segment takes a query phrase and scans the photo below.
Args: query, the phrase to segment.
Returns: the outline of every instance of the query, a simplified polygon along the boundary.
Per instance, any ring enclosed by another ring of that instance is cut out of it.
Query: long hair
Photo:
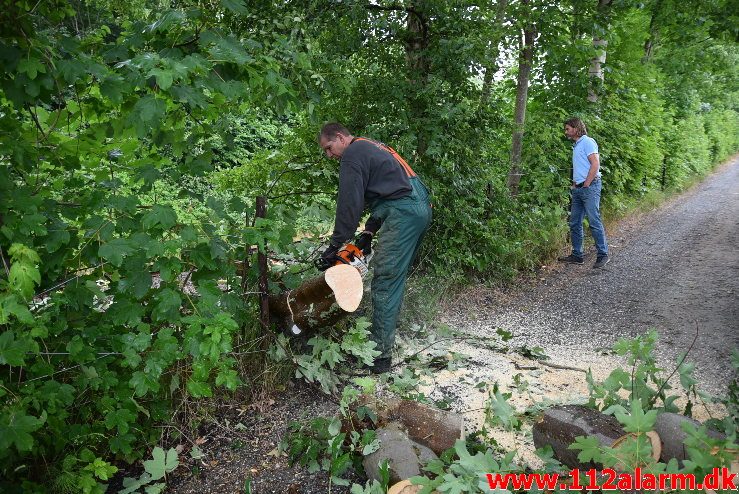
[[[324,124],[319,134],[319,141],[323,137],[330,141],[336,138],[337,134],[341,134],[347,136],[352,136],[348,129],[341,124],[334,122]]]
[[[563,123],[568,126],[577,130],[580,136],[587,135],[587,129],[585,123],[579,118],[570,118]]]

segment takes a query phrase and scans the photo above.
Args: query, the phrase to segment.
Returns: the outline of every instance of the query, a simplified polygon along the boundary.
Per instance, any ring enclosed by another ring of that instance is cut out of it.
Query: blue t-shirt
[[[582,135],[576,142],[573,148],[573,154],[572,158],[573,166],[573,181],[578,184],[584,182],[586,179],[591,166],[588,158],[591,154],[598,153],[598,146],[595,140],[586,135]],[[600,168],[596,174],[596,178],[601,178]]]

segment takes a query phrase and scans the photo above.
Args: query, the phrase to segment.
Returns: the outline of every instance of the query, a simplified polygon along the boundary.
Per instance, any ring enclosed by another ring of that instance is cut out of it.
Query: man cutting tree
[[[316,263],[319,269],[324,270],[335,264],[337,253],[342,245],[354,236],[365,208],[370,210],[371,214],[355,244],[360,249],[369,251],[374,236],[380,231],[380,238],[374,260],[374,274],[371,288],[373,309],[371,333],[380,353],[371,370],[374,374],[388,372],[392,364],[391,352],[409,268],[417,254],[423,238],[430,224],[432,215],[428,190],[408,164],[391,148],[377,141],[354,136],[340,123],[328,123],[322,127],[319,137],[319,144],[329,158],[340,160],[338,196],[334,231],[328,246]]]

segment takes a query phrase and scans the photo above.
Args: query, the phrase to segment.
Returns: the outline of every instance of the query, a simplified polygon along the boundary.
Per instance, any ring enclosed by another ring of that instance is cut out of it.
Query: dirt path
[[[698,338],[688,358],[696,363],[696,376],[704,390],[722,394],[732,376],[730,361],[731,352],[739,346],[739,164],[738,157],[688,192],[643,217],[623,223],[609,234],[611,261],[604,269],[591,270],[592,259],[587,259],[585,266],[558,265],[536,285],[524,290],[505,303],[492,302],[479,306],[459,303],[451,305],[444,320],[455,328],[474,335],[492,335],[498,326],[514,333],[513,345],[539,346],[556,359],[576,363],[578,353],[591,354],[610,347],[619,337],[633,337],[653,328],[658,330],[660,337],[657,353],[665,367],[673,366],[677,356],[691,345],[698,326]]]
[[[679,355],[691,346],[698,326],[698,336],[687,361],[696,363],[695,375],[700,390],[723,396],[732,377],[731,353],[739,344],[739,159],[734,159],[690,191],[643,215],[632,217],[609,230],[611,262],[605,269],[593,270],[594,251],[587,257],[585,266],[561,265],[546,267],[537,279],[511,292],[485,292],[475,288],[448,303],[441,320],[463,334],[499,342],[498,328],[514,335],[506,344],[512,350],[524,346],[528,348],[541,347],[553,364],[591,370],[596,381],[603,381],[615,367],[629,368],[626,361],[609,350],[618,338],[639,336],[654,327],[660,334],[655,353],[666,375],[675,368]],[[457,370],[437,372],[422,389],[431,399],[450,401],[454,410],[465,415],[471,429],[482,427],[487,391],[494,382],[513,395],[510,402],[519,412],[551,402],[584,402],[589,394],[584,372],[548,367],[512,351],[496,352],[465,340],[451,344],[447,351],[465,354],[470,359]],[[517,449],[521,461],[538,464],[527,428],[516,434],[496,430],[496,441],[507,450]],[[721,406],[700,404],[692,411],[700,421],[722,413]],[[670,382],[679,394],[680,384],[676,376]]]

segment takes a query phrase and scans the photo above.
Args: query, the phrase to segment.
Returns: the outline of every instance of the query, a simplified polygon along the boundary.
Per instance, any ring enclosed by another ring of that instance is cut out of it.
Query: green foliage
[[[172,404],[183,397],[210,397],[219,389],[230,393],[245,384],[236,369],[261,365],[259,361],[239,362],[234,347],[251,342],[256,321],[255,301],[241,296],[257,283],[254,271],[236,276],[235,260],[243,261],[252,244],[280,238],[279,223],[263,221],[243,232],[247,198],[219,193],[202,177],[221,165],[234,141],[230,126],[241,114],[284,115],[304,93],[311,69],[298,40],[274,33],[255,41],[248,30],[234,31],[228,16],[239,14],[241,2],[151,9],[132,5],[113,13],[105,2],[86,5],[59,1],[24,7],[20,2],[3,12],[3,36],[0,42],[0,131],[4,136],[0,145],[0,245],[5,274],[0,281],[0,443],[0,490],[27,479],[25,490],[37,492],[54,483],[87,492],[101,491],[98,483],[108,479],[107,460],[133,461],[161,435],[154,425],[172,416]],[[154,480],[161,479],[157,449],[147,470]],[[283,60],[295,56],[303,68],[288,78],[293,62]],[[85,22],[76,8],[96,11]],[[167,457],[163,469],[173,465]]]
[[[434,224],[421,254],[424,267],[456,280],[469,273],[496,280],[534,269],[561,247],[565,237],[570,148],[561,138],[561,121],[572,113],[583,116],[601,147],[607,207],[618,209],[655,189],[679,189],[739,148],[737,51],[727,1],[621,3],[596,23],[610,43],[600,103],[586,105],[587,66],[592,55],[593,4],[531,2],[531,11],[539,29],[524,146],[520,195],[512,199],[507,190],[514,72],[501,54],[516,52],[523,15],[515,1],[499,12],[493,4],[429,0],[415,4],[412,17],[403,9],[370,8],[357,2],[173,2],[54,2],[9,2],[0,13],[0,253],[0,478],[0,490],[30,478],[24,489],[37,492],[54,483],[91,492],[106,478],[106,460],[134,461],[160,438],[154,425],[170,417],[175,403],[184,397],[204,398],[261,384],[263,359],[241,358],[239,348],[254,348],[264,335],[257,330],[256,250],[272,257],[272,288],[296,286],[306,276],[302,263],[314,255],[316,243],[331,227],[337,166],[322,159],[314,138],[320,121],[340,119],[357,134],[378,138],[399,149],[433,190]],[[294,356],[279,337],[268,354],[275,360],[291,358],[298,375],[332,392],[348,356],[367,364],[376,356],[362,323],[335,338],[313,338],[309,355]],[[627,404],[617,391],[625,388],[646,410],[659,399],[664,410],[674,409],[654,362],[644,355],[629,373],[616,371],[604,384],[592,383],[594,396],[604,407]],[[414,391],[419,377],[410,371],[392,380],[391,388],[406,394]],[[253,220],[254,195],[270,196],[268,218]],[[688,363],[679,367],[681,382],[696,397]],[[655,52],[645,57],[643,39],[655,36]],[[503,394],[493,402],[504,409]]]
[[[296,366],[295,377],[304,379],[310,383],[317,382],[325,393],[336,392],[340,382],[339,365],[347,361],[347,357],[351,356],[356,361],[365,365],[372,365],[374,358],[380,354],[375,348],[377,344],[370,340],[368,328],[371,324],[364,318],[358,318],[354,325],[341,335],[339,341],[330,337],[314,336],[307,343],[312,349],[310,354],[298,355],[294,357]],[[271,354],[277,357],[285,357],[284,347],[280,350],[274,349]]]
[[[320,417],[303,424],[293,422],[290,426],[290,432],[288,438],[281,445],[288,453],[292,463],[297,463],[306,467],[311,474],[321,470],[327,471],[332,484],[341,485],[349,485],[349,481],[343,477],[350,468],[361,468],[361,458],[374,452],[379,448],[379,442],[373,429],[352,430],[348,432],[342,432],[342,422],[336,417],[329,419]],[[386,489],[389,478],[382,484],[382,488]],[[375,487],[367,486],[371,493]]]
[[[622,471],[633,471],[638,467],[647,473],[690,473],[701,479],[715,468],[728,467],[732,460],[732,452],[736,447],[737,423],[729,417],[725,424],[726,437],[721,440],[708,436],[706,425],[698,428],[687,422],[682,426],[688,437],[685,442],[688,458],[681,469],[674,458],[667,463],[659,462],[652,457],[652,444],[645,433],[651,431],[659,414],[665,412],[678,412],[673,403],[678,397],[674,395],[666,396],[664,390],[669,389],[669,385],[658,377],[653,353],[656,341],[656,332],[652,331],[632,340],[621,339],[613,348],[621,355],[628,355],[629,363],[633,366],[631,375],[620,369],[615,369],[603,383],[594,383],[591,375],[588,379],[591,391],[591,407],[598,403],[609,404],[604,413],[613,414],[629,435],[615,447],[603,447],[595,437],[578,437],[569,448],[578,451],[578,459],[582,462],[593,462]],[[693,365],[684,363],[684,356],[679,359],[677,369],[681,383],[686,391],[696,395],[695,380],[692,376]],[[630,398],[619,400],[612,394],[621,389],[631,389]],[[649,382],[660,386],[657,392],[649,389]],[[654,406],[656,398],[662,399],[663,407]],[[735,371],[739,370],[739,362],[735,362]],[[731,394],[726,403],[732,403]]]
[[[664,369],[658,368],[654,352],[657,341],[657,331],[652,330],[634,339],[619,339],[613,349],[618,355],[628,357],[628,362],[631,367],[631,373],[618,367],[601,383],[596,383],[590,371],[586,375],[590,396],[589,406],[610,410],[627,407],[629,403],[639,403],[645,411],[653,409],[670,412],[680,412],[674,403],[680,396],[669,393],[672,387],[667,381],[668,377],[664,375]],[[692,405],[691,399],[697,397],[696,382],[692,375],[695,365],[684,362],[684,355],[678,359],[675,369],[678,373],[688,401],[685,412],[688,416]],[[628,391],[625,398],[620,394],[622,390]]]
[[[424,492],[430,492],[435,489],[440,492],[456,493],[475,492],[490,492],[489,484],[485,476],[486,473],[499,473],[503,474],[520,470],[513,462],[515,451],[510,452],[501,458],[497,459],[493,451],[489,449],[478,451],[473,455],[468,451],[468,444],[462,440],[457,440],[453,450],[456,457],[447,463],[442,460],[433,460],[424,469],[434,477],[412,477],[412,483],[424,486]]]
[[[174,448],[170,448],[166,453],[161,447],[155,447],[152,452],[152,459],[143,461],[144,472],[138,479],[126,477],[123,482],[124,489],[118,492],[121,494],[129,494],[135,492],[143,492],[139,489],[143,489],[146,494],[158,494],[164,490],[165,486],[165,482],[152,483],[166,478],[167,474],[173,472],[179,464],[177,453]]]
[[[489,392],[488,399],[485,404],[485,426],[482,433],[485,434],[485,428],[488,426],[492,427],[501,426],[507,430],[520,429],[521,424],[516,415],[516,411],[508,402],[512,395],[511,393],[500,393],[497,381]]]

